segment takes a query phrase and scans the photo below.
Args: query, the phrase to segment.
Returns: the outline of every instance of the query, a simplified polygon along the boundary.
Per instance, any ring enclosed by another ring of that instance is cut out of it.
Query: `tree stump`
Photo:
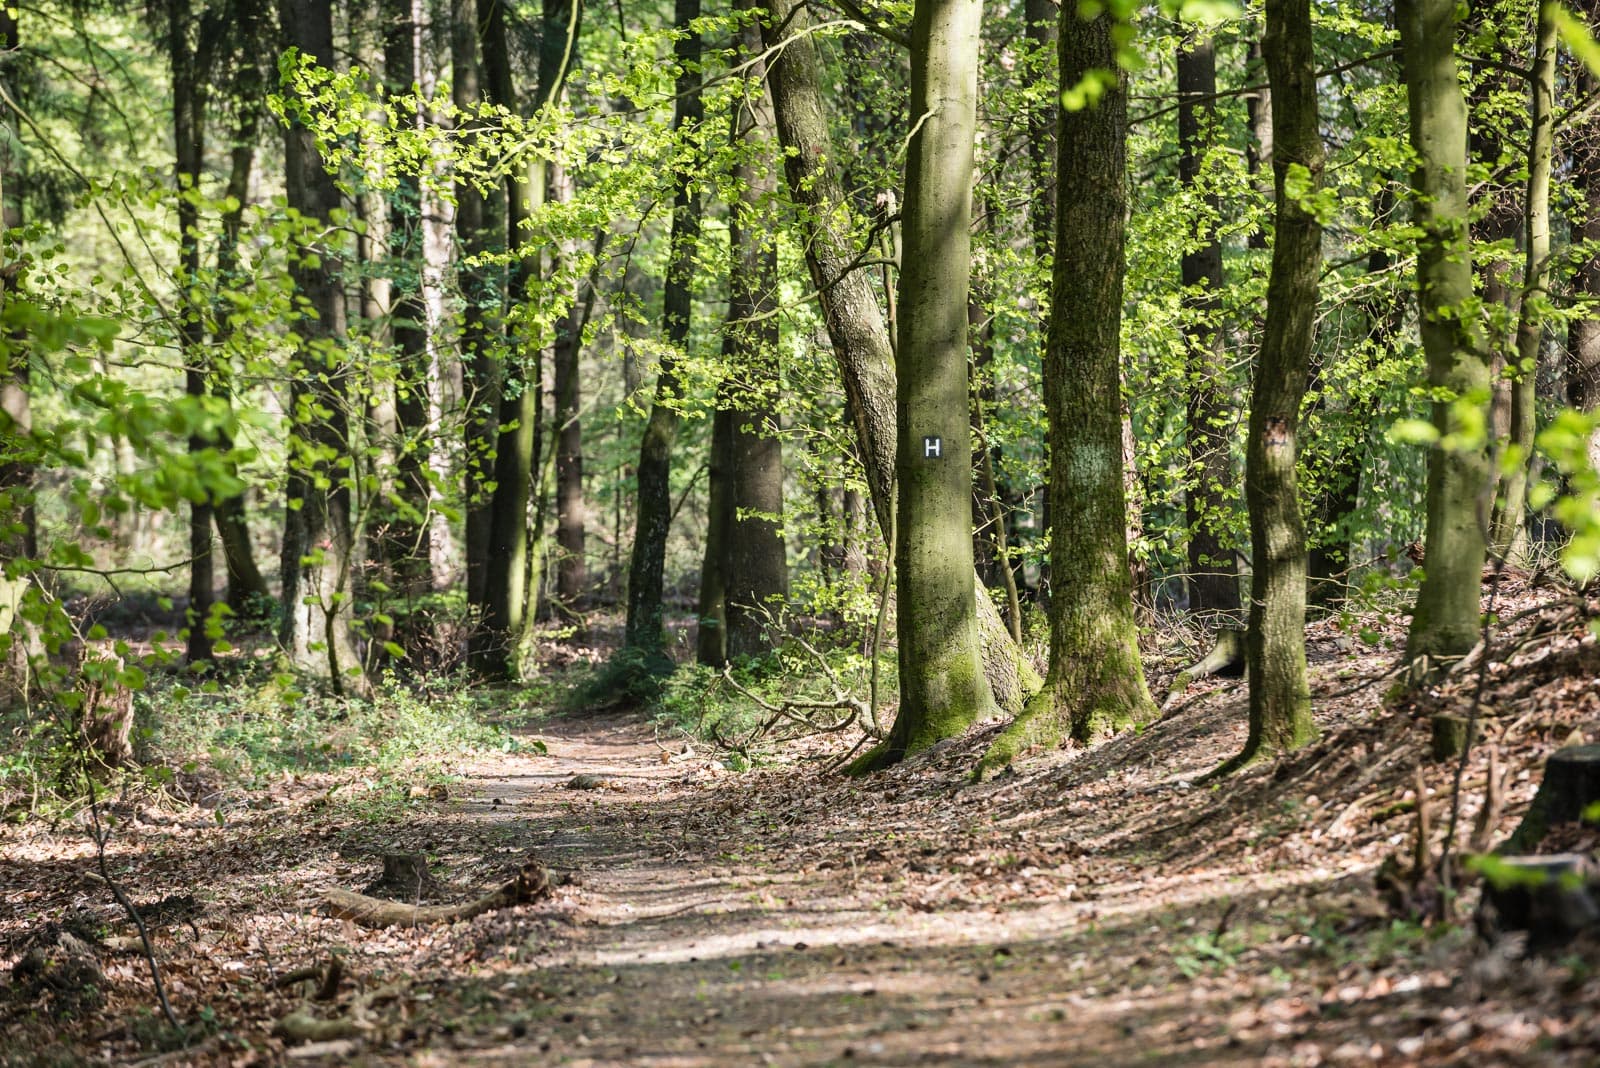
[[[448,896],[448,891],[432,874],[425,856],[421,854],[385,854],[383,858],[383,873],[363,890],[367,896],[406,902],[435,901]]]
[[[1528,811],[1502,851],[1528,852],[1536,848],[1553,826],[1582,820],[1586,810],[1600,802],[1600,745],[1583,745],[1564,748],[1549,756],[1539,789]]]
[[[1435,762],[1443,762],[1456,758],[1477,740],[1478,731],[1468,718],[1446,713],[1438,713],[1431,716],[1431,753]]]
[[[133,699],[131,690],[119,680],[124,666],[121,658],[106,652],[86,652],[84,663],[79,667],[83,701],[80,716],[80,730],[85,743],[104,766],[114,768],[128,766],[132,761],[131,729],[133,724]]]
[[[1600,870],[1590,858],[1577,853],[1546,856],[1498,857],[1486,874],[1484,901],[1478,918],[1480,927],[1489,931],[1527,930],[1531,946],[1565,945],[1573,936],[1600,925]]]

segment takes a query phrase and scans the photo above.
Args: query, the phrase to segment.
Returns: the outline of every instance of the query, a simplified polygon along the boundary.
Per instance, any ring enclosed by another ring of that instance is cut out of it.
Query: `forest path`
[[[849,782],[804,765],[742,776],[720,772],[710,758],[659,744],[651,729],[616,717],[550,722],[540,729],[547,756],[490,761],[468,768],[462,812],[490,822],[515,821],[536,857],[571,880],[547,910],[558,919],[488,972],[435,992],[469,1007],[454,1034],[408,1063],[674,1065],[1261,1063],[1275,1040],[1305,1029],[1288,1023],[1250,1043],[1230,1032],[1230,1011],[1258,1012],[1261,996],[1283,992],[1284,982],[1213,976],[1218,961],[1186,957],[1180,948],[1217,924],[1236,892],[1289,887],[1297,880],[1222,872],[1159,879],[1122,859],[1104,863],[1085,855],[1076,838],[1106,833],[1106,808],[1067,809],[1067,822],[985,804],[1006,795],[1008,784],[968,785],[955,767],[926,762],[891,781]],[[1135,789],[1165,796],[1175,788],[1142,776]]]

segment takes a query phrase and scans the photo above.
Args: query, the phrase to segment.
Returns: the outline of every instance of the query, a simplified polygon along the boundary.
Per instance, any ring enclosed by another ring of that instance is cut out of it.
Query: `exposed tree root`
[[[326,891],[320,907],[325,914],[372,928],[448,923],[469,919],[493,910],[528,903],[542,898],[550,892],[549,874],[537,861],[529,860],[512,880],[494,891],[472,901],[458,904],[425,906],[395,902],[337,889]]]
[[[1208,654],[1198,662],[1182,671],[1174,678],[1169,692],[1163,703],[1161,711],[1165,714],[1172,709],[1188,686],[1197,680],[1215,675],[1241,672],[1245,662],[1245,631],[1241,628],[1220,628],[1216,633],[1214,645]]]

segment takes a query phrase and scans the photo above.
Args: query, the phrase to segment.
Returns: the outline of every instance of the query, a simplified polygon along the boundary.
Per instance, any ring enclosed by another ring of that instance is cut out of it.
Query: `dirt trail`
[[[923,765],[887,782],[842,783],[802,768],[751,776],[718,775],[704,756],[665,762],[650,731],[615,719],[556,723],[541,735],[550,753],[513,769],[494,763],[474,770],[467,810],[498,821],[512,814],[528,827],[533,849],[552,869],[574,873],[546,938],[469,994],[457,983],[451,994],[485,1009],[454,1033],[432,1063],[647,1065],[1314,1063],[1321,991],[1271,969],[1303,957],[1296,935],[1272,949],[1224,947],[1242,902],[1251,922],[1284,921],[1305,907],[1296,885],[1334,872],[1220,870],[1167,876],[1148,857],[1093,857],[1089,839],[1116,833],[1101,804],[1064,805],[1043,820],[1005,802],[1017,784],[966,785],[958,768],[972,754],[951,752],[949,767]],[[1148,799],[1181,788],[1147,772],[1130,789]],[[1421,1011],[1414,1027],[1391,1028],[1383,1042],[1423,1033],[1440,1016]],[[603,780],[597,789],[571,790],[565,785],[583,774]],[[1349,1021],[1328,1030],[1327,1048],[1339,1046]],[[1419,992],[1440,983],[1429,975],[1412,984]]]

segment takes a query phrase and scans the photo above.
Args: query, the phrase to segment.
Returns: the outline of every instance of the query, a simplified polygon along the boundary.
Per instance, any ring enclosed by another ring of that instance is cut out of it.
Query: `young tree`
[[[970,215],[976,117],[977,77],[981,0],[916,0],[912,22],[911,113],[914,123],[907,154],[897,355],[897,504],[899,530],[896,571],[900,706],[888,740],[857,765],[862,769],[880,765],[957,735],[995,707],[982,667],[976,612],[970,519],[971,458],[968,419],[967,297],[970,279]]]
[[[1483,444],[1466,438],[1456,405],[1479,407],[1486,401],[1490,386],[1490,370],[1477,317],[1466,312],[1473,295],[1472,258],[1467,229],[1467,113],[1454,56],[1458,22],[1455,0],[1396,0],[1413,147],[1418,158],[1411,177],[1416,194],[1412,215],[1419,230],[1417,271],[1422,338],[1430,385],[1443,396],[1433,401],[1433,424],[1441,440],[1429,453],[1424,577],[1408,637],[1407,654],[1418,678],[1430,673],[1437,658],[1464,655],[1477,642],[1490,464]]]
[[[351,631],[354,533],[352,529],[345,359],[345,299],[338,282],[340,249],[329,241],[296,249],[292,278],[310,311],[297,327],[289,419],[289,465],[282,556],[283,620],[279,634],[293,665],[328,679],[336,693],[364,685]],[[292,120],[286,131],[286,200],[302,219],[326,222],[340,216],[340,194],[325,166],[310,129]],[[280,20],[285,44],[303,56],[328,64],[334,58],[331,0],[280,0]]]
[[[1056,520],[1051,543],[1050,659],[1045,685],[984,756],[980,771],[1000,767],[1028,749],[1057,744],[1067,736],[1086,743],[1151,717],[1155,710],[1146,685],[1139,653],[1127,551],[1119,358],[1125,258],[1127,81],[1117,65],[1109,13],[1084,20],[1071,5],[1063,9],[1059,33],[1060,83],[1064,94],[1087,79],[1100,79],[1098,100],[1060,113],[1057,144],[1070,147],[1058,160],[1059,193],[1050,318],[1043,360],[1043,389],[1050,430],[1050,495]]]
[[[1579,295],[1600,301],[1600,116],[1590,116],[1567,131],[1566,146],[1571,168],[1571,179],[1579,198],[1578,217],[1574,222],[1573,241],[1583,241],[1587,251],[1580,261],[1572,284]],[[1569,325],[1567,366],[1565,372],[1567,401],[1582,412],[1600,410],[1600,313],[1592,309],[1587,314],[1575,317]],[[1575,76],[1577,98],[1590,99],[1600,87],[1600,77],[1582,65]],[[1600,0],[1585,0],[1574,6],[1594,24],[1600,17]],[[1600,462],[1600,437],[1590,451],[1596,462]]]
[[[1271,87],[1275,221],[1265,326],[1253,384],[1247,441],[1245,491],[1250,518],[1252,573],[1247,645],[1247,667],[1250,699],[1249,730],[1244,750],[1224,768],[1238,767],[1260,757],[1299,748],[1314,737],[1304,646],[1307,569],[1305,533],[1298,491],[1297,446],[1301,407],[1309,374],[1317,310],[1322,228],[1310,201],[1319,189],[1324,159],[1318,115],[1310,0],[1268,0],[1263,45]]]

